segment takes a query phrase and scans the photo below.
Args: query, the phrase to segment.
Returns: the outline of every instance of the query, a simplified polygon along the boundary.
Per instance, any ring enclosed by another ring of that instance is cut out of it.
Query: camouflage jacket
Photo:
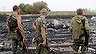
[[[39,18],[37,18],[35,22],[36,30],[36,38],[40,40],[41,41],[42,40],[43,41],[41,34],[41,27],[44,27],[46,29],[45,23],[45,19],[44,21],[40,16]]]
[[[82,21],[80,20],[85,19],[85,26],[86,30],[90,30],[89,29],[88,19],[84,16],[76,15],[78,16],[74,16],[72,19],[70,26],[70,30],[72,30],[72,39],[79,39],[79,36],[82,32],[81,28],[82,29],[83,28]]]

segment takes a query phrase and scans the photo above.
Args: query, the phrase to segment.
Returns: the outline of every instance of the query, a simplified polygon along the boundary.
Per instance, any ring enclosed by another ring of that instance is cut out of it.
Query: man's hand
[[[46,46],[46,42],[44,42],[42,44],[44,48]]]

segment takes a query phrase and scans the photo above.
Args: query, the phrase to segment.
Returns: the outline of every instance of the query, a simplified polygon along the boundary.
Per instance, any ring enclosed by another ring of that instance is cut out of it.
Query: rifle
[[[83,30],[82,28],[81,31],[82,29],[84,33],[79,36],[79,41],[84,35],[85,39],[85,46],[88,46],[88,40],[89,42],[88,38],[89,40],[89,35],[85,27],[85,19],[82,19]]]

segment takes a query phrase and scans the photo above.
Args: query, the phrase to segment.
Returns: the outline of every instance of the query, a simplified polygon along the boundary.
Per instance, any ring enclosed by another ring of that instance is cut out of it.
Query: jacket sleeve
[[[70,32],[72,32],[73,24],[74,17],[73,17],[70,23],[70,27],[69,28]]]

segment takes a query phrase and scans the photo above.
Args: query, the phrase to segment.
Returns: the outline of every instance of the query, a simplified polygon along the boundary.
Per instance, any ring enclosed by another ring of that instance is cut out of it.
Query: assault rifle
[[[88,46],[88,40],[89,42],[88,38],[89,40],[89,35],[85,27],[85,19],[82,19],[82,23],[83,27],[81,30],[83,30],[84,33],[79,36],[79,39],[81,39],[84,35],[85,39],[85,46]]]

